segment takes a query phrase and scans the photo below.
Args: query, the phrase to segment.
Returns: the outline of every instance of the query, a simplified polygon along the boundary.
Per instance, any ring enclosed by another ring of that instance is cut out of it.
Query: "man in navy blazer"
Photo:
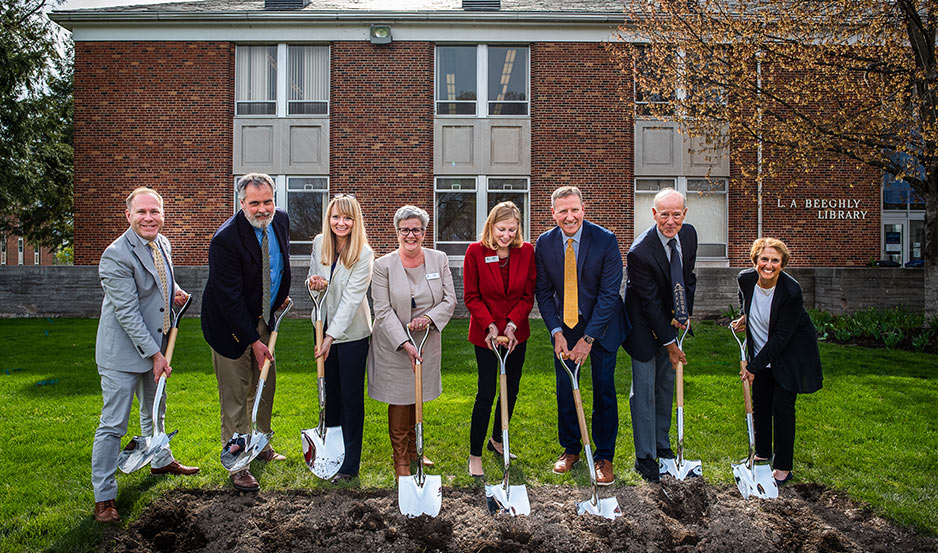
[[[222,444],[227,443],[234,433],[250,433],[252,399],[259,379],[259,370],[265,359],[274,359],[267,346],[276,308],[283,305],[288,298],[291,276],[289,258],[289,220],[286,212],[275,207],[273,181],[267,174],[247,174],[238,181],[237,190],[242,209],[219,227],[211,241],[209,249],[209,274],[202,302],[201,323],[204,337],[211,347],[213,362],[219,389]],[[272,362],[262,393],[257,422],[260,430],[269,434],[276,373]],[[262,272],[262,246],[266,233],[270,262],[270,316],[264,320],[262,303],[264,284]],[[256,491],[259,485],[247,468],[230,475],[234,486],[241,491]],[[268,446],[258,456],[266,461],[286,459]]]
[[[622,258],[615,235],[604,228],[584,220],[584,206],[580,189],[566,185],[554,191],[551,198],[553,218],[557,226],[541,235],[536,241],[535,254],[537,273],[535,293],[541,315],[551,334],[554,347],[559,441],[564,450],[553,466],[553,472],[560,474],[569,471],[578,460],[582,446],[570,381],[559,359],[562,354],[574,362],[584,362],[590,356],[593,387],[593,410],[592,425],[597,482],[604,486],[614,482],[612,463],[618,427],[618,417],[614,378],[616,352],[628,333],[628,322],[624,317],[619,293],[623,271]],[[576,266],[576,303],[571,302],[572,318],[564,322],[564,286],[566,249],[572,248]]]
[[[691,225],[683,223],[686,212],[685,196],[667,187],[656,194],[652,213],[656,223],[634,240],[627,255],[627,281],[624,307],[628,318],[634,325],[623,346],[632,358],[632,382],[630,402],[636,458],[635,469],[647,480],[656,482],[660,479],[657,458],[673,458],[669,437],[676,364],[680,361],[686,364],[686,357],[676,344],[677,332],[685,326],[675,320],[670,264],[672,255],[669,241],[676,237],[676,251],[680,256],[687,303],[687,313],[692,314],[696,283],[695,268],[697,244],[697,232]]]

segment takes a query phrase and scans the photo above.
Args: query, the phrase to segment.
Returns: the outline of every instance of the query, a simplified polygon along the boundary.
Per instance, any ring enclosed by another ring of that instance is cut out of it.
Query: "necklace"
[[[505,256],[504,261],[499,260],[499,267],[502,268],[506,267],[509,262],[510,256],[510,254]]]

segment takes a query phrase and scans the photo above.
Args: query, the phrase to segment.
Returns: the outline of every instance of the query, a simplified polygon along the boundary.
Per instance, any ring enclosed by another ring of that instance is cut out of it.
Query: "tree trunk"
[[[938,172],[931,171],[927,178],[925,199],[924,256],[925,260],[924,311],[928,318],[938,317]]]

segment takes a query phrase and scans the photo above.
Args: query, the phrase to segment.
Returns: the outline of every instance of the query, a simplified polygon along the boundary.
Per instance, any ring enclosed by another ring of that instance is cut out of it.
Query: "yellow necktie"
[[[164,297],[163,323],[162,334],[168,334],[170,329],[170,314],[167,277],[165,266],[163,261],[163,257],[155,241],[151,241],[147,243],[152,252],[154,263],[160,280],[161,290]]]
[[[578,300],[577,289],[578,291],[577,276],[576,259],[573,247],[573,238],[568,238],[564,261],[564,291],[563,322],[569,329],[575,327],[578,322]]]

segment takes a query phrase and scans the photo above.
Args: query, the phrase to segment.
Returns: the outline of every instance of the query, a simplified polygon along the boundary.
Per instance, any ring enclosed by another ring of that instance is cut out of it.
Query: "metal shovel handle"
[[[187,311],[191,304],[192,300],[192,295],[188,294],[185,303],[177,310],[171,310],[171,326],[168,337],[164,356],[168,365],[170,365],[173,357],[175,344],[178,333],[178,325],[183,314]],[[165,387],[166,377],[165,372],[159,379],[151,413],[153,429],[152,435],[156,436],[158,432],[159,405],[160,405]]]

